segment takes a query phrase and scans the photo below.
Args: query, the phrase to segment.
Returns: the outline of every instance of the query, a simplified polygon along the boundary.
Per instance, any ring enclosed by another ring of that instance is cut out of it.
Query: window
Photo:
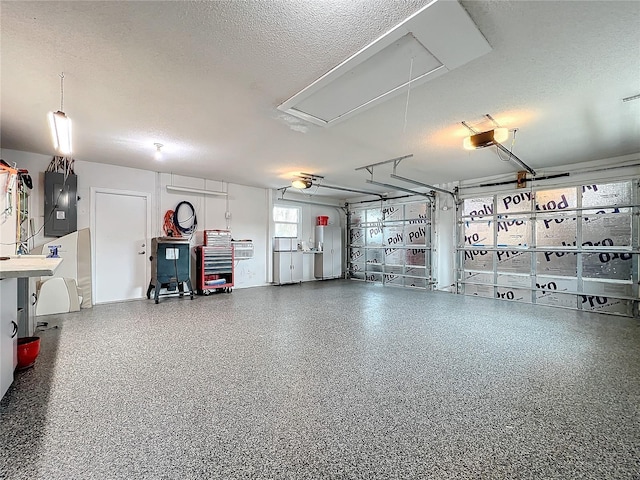
[[[288,237],[297,238],[298,236],[299,208],[293,207],[273,206],[274,236],[279,237]]]

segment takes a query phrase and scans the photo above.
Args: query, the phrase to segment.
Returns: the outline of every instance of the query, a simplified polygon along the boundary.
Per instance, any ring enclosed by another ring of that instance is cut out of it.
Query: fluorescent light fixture
[[[60,110],[53,112],[49,112],[48,118],[53,142],[55,150],[62,155],[65,156],[71,155],[72,149],[71,135],[72,135],[71,121],[64,112],[64,106],[63,102],[64,98],[64,73],[62,72],[60,76],[61,80],[61,101]]]
[[[468,150],[472,150],[489,146],[494,145],[497,143],[502,143],[508,139],[509,132],[507,128],[495,128],[495,129],[479,133],[466,137],[463,141],[463,147]]]
[[[56,112],[49,112],[48,116],[53,143],[56,151],[63,155],[72,155],[71,138],[72,132],[71,121],[61,110]]]
[[[216,196],[226,196],[229,195],[225,192],[213,191],[204,189],[200,189],[188,187],[175,186],[171,185],[167,185],[165,189],[169,192],[173,192],[190,193],[203,195]]]

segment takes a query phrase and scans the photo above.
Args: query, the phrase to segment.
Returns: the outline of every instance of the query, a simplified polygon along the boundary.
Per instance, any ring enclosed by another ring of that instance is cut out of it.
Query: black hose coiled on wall
[[[184,235],[191,235],[196,231],[197,227],[197,219],[194,207],[190,202],[186,201],[181,201],[176,207],[174,211],[173,218],[173,222],[177,229]],[[191,225],[187,227],[183,227],[180,223],[178,217],[179,211],[181,206],[187,205],[191,210],[192,215],[188,218],[193,220],[192,221]]]

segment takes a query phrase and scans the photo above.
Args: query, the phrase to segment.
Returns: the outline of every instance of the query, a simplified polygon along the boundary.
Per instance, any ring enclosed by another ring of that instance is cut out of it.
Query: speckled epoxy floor
[[[636,320],[446,294],[386,288],[350,281],[327,281],[288,286],[253,288],[191,300],[174,298],[100,306],[76,313],[45,318],[61,328],[42,331],[42,352],[34,368],[20,373],[0,406],[0,478],[13,479],[629,479],[640,478],[640,324]]]

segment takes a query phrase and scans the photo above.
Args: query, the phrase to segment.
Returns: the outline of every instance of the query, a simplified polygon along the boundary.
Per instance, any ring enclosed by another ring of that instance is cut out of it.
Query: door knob
[[[138,252],[138,254],[143,255],[147,252],[143,251],[142,252]]]

